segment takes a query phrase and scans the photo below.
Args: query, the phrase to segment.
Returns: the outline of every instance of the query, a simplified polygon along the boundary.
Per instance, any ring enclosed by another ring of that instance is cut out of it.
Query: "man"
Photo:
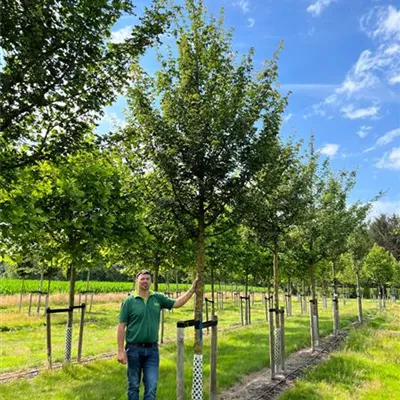
[[[158,379],[159,367],[158,333],[159,329],[160,313],[161,309],[166,308],[168,309],[181,307],[189,301],[195,290],[198,278],[194,280],[190,289],[184,294],[175,300],[167,297],[163,294],[150,291],[151,277],[149,270],[142,270],[137,274],[136,278],[138,289],[136,293],[126,299],[121,308],[117,332],[118,352],[118,361],[122,364],[128,364],[127,372],[128,380],[128,400],[139,400],[139,388],[142,375],[145,389],[144,396],[144,400],[155,400]],[[124,337],[126,344],[124,349]]]

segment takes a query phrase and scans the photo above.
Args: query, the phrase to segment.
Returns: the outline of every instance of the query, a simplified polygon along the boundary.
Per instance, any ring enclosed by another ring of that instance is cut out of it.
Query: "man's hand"
[[[125,351],[123,349],[122,351],[118,351],[118,354],[117,359],[119,363],[123,364],[127,364],[127,356]]]
[[[193,282],[190,290],[193,294],[196,290],[197,284],[199,279],[198,275],[196,275],[196,277]]]

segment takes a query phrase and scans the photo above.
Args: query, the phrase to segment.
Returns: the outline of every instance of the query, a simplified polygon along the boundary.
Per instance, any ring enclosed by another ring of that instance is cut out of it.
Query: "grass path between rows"
[[[388,305],[386,312],[378,313],[359,329],[352,329],[345,343],[344,348],[340,351],[333,353],[327,361],[310,370],[302,379],[296,381],[295,386],[281,395],[278,400],[395,400],[400,399],[400,304]]]
[[[0,397],[6,399],[44,399],[68,399],[103,400],[125,399],[126,377],[125,367],[118,364],[115,359],[109,359],[82,365],[73,365],[61,370],[44,372],[34,379],[11,381],[0,386]],[[217,370],[219,391],[227,388],[238,382],[243,376],[266,367],[269,363],[268,334],[268,326],[266,322],[261,320],[249,326],[220,332],[218,339],[218,365]],[[161,347],[160,381],[157,398],[164,400],[172,400],[176,398],[176,346],[174,342]],[[310,345],[308,315],[296,315],[286,320],[286,353],[290,353]],[[185,398],[190,398],[193,333],[189,331],[185,344],[185,362],[187,367],[185,374]],[[209,353],[209,338],[206,336],[204,343],[204,399],[208,399]],[[326,335],[332,332],[332,319],[330,310],[321,311],[320,329],[321,335]],[[342,309],[341,318],[341,327],[357,319],[355,302]],[[366,302],[365,309],[376,310],[376,302]]]

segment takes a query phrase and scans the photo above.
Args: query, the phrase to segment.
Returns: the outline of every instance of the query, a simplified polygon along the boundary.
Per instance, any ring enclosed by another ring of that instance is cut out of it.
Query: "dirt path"
[[[300,350],[290,355],[286,362],[286,369],[283,375],[277,375],[276,379],[272,381],[270,377],[271,373],[270,368],[265,368],[260,371],[251,374],[245,377],[237,384],[227,390],[223,391],[219,396],[219,400],[255,400],[276,399],[281,393],[292,385],[295,380],[299,377],[311,366],[319,363],[328,358],[330,353],[338,349],[342,344],[349,332],[350,328],[346,328],[341,330],[337,336],[330,335],[322,339],[320,345],[313,354],[309,348]],[[357,324],[352,324],[352,326],[357,326]]]

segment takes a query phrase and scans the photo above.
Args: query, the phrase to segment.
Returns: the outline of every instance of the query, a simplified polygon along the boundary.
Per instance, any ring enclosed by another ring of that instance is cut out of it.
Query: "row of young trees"
[[[283,272],[288,280],[298,277],[310,279],[312,298],[316,298],[316,283],[326,284],[326,268],[331,266],[335,294],[338,273],[345,253],[351,254],[354,271],[360,271],[361,265],[368,265],[369,278],[378,281],[371,272],[380,263],[363,261],[370,247],[365,219],[372,203],[349,205],[349,194],[355,184],[355,172],[332,171],[328,162],[320,159],[312,136],[306,149],[293,138],[286,140],[280,137],[280,128],[288,97],[280,94],[277,79],[278,53],[255,74],[253,49],[239,60],[231,45],[232,33],[223,29],[223,19],[208,15],[201,1],[186,1],[186,7],[177,11],[168,35],[175,38],[176,48],[165,51],[165,46],[158,46],[160,70],[151,76],[138,65],[137,57],[171,22],[171,9],[164,9],[157,1],[144,15],[140,25],[134,28],[131,38],[120,44],[110,43],[111,27],[123,13],[133,11],[130,1],[98,2],[89,6],[83,1],[76,1],[82,6],[71,9],[71,3],[63,0],[43,5],[38,1],[35,14],[26,6],[4,1],[2,13],[7,23],[3,29],[1,46],[5,51],[5,68],[0,72],[2,81],[1,140],[1,246],[4,260],[20,264],[27,261],[37,269],[62,268],[70,279],[69,305],[73,306],[77,269],[123,264],[126,270],[147,266],[154,271],[156,289],[159,271],[178,270],[199,276],[194,317],[202,320],[205,274],[223,276],[225,281],[251,277],[260,283],[274,282],[274,306],[279,307],[278,290]],[[94,134],[94,123],[103,107],[111,102],[122,88],[126,91],[128,106],[126,127],[101,137]],[[392,271],[398,270],[399,217],[393,216],[395,230],[379,242],[397,258],[392,261]],[[38,33],[28,39],[13,27],[23,24]],[[202,357],[202,344],[200,332],[196,329],[195,356]],[[72,312],[67,325],[72,327]]]

